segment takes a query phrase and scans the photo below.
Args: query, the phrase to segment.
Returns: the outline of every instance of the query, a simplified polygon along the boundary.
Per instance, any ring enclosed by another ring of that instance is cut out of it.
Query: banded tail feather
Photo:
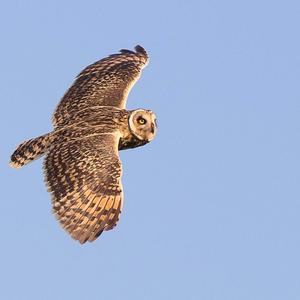
[[[51,143],[52,137],[52,135],[53,134],[50,133],[31,139],[20,144],[11,156],[10,166],[14,168],[21,168],[21,167],[38,158],[45,154]]]

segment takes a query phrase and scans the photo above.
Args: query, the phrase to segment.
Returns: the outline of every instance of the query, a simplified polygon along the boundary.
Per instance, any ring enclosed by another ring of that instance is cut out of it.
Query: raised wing
[[[49,151],[45,159],[44,167],[45,171],[45,180],[52,195],[53,212],[62,226],[74,239],[78,240],[82,243],[95,240],[103,231],[112,229],[118,221],[122,206],[121,163],[118,156],[118,151],[119,135],[115,134],[102,134],[69,141],[65,143],[54,145]]]
[[[144,48],[140,46],[135,46],[136,51],[124,50],[120,50],[120,53],[111,55],[85,68],[77,77],[73,84],[62,98],[55,111],[53,117],[53,123],[56,128],[67,119],[71,119],[79,111],[94,106],[111,106],[123,109],[125,108],[127,97],[132,87],[139,78],[141,74],[141,70],[148,64],[148,56]]]

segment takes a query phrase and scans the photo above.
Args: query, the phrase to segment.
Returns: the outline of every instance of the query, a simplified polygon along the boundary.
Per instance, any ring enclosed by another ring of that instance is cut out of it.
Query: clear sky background
[[[0,299],[11,300],[69,299],[122,300],[185,299],[190,300],[296,300],[300,299],[300,163],[299,159],[300,145],[300,37],[300,1],[226,1],[195,1],[2,1],[0,15],[1,45],[1,125],[1,196]],[[20,141],[51,131],[51,115],[59,100],[80,70],[89,64],[122,48],[132,48],[137,44],[145,46],[152,60],[129,96],[128,108],[149,108],[157,113],[159,129],[156,139],[145,147],[122,152],[125,201],[121,219],[116,229],[105,233],[95,242],[82,245],[74,241],[60,228],[51,212],[50,198],[44,185],[42,174],[42,159],[20,170],[8,168],[9,156]]]

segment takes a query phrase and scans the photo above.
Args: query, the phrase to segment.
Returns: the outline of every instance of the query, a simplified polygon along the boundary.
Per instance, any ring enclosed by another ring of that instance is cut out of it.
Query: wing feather
[[[82,110],[95,106],[111,106],[123,109],[125,108],[127,97],[132,87],[139,78],[141,74],[141,70],[147,65],[149,59],[146,51],[140,46],[136,46],[134,51],[122,49],[119,54],[114,54],[102,59],[87,67],[77,76],[75,81],[62,98],[55,111],[53,117],[53,123],[55,127],[61,126],[66,120],[72,120],[75,114]]]
[[[47,154],[44,165],[45,173],[45,179],[52,196],[53,211],[62,226],[74,239],[78,240],[82,243],[95,240],[104,230],[112,229],[118,221],[122,205],[121,164],[118,155],[119,134],[105,134],[104,135],[90,136],[83,139],[71,140],[62,144],[52,146]]]

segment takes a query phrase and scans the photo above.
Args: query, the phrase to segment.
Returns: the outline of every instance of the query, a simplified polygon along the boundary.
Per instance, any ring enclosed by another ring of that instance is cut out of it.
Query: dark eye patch
[[[138,117],[137,120],[138,123],[142,125],[146,124],[147,122],[147,120],[142,117]]]

